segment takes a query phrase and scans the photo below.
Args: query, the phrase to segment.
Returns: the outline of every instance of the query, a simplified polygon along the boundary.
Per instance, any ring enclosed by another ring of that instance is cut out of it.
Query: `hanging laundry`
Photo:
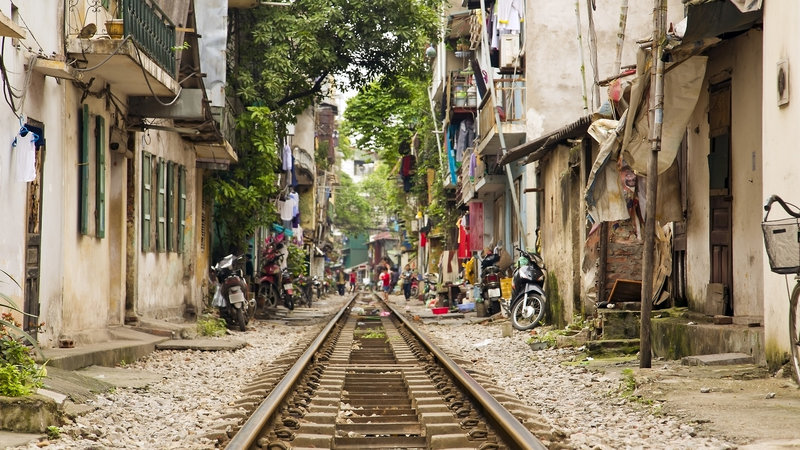
[[[521,22],[524,21],[524,8],[522,0],[498,0],[494,8],[492,15],[491,49],[495,50],[500,48],[499,39],[499,35],[510,34],[520,34]]]
[[[408,154],[401,158],[400,176],[401,176],[403,183],[403,189],[406,193],[410,192],[411,186],[411,178],[412,174],[415,164],[415,156]]]
[[[465,150],[472,146],[472,142],[474,139],[474,121],[470,118],[466,118],[460,122],[456,139],[456,163],[461,164],[463,160]]]
[[[282,155],[282,170],[287,171],[291,171],[293,168],[293,157],[292,152],[288,144],[284,144]]]
[[[36,152],[35,143],[36,135],[31,132],[27,132],[25,136],[19,135],[15,138],[13,146],[16,160],[16,170],[17,180],[21,182],[28,182],[33,181],[36,177],[36,171],[35,162]]]
[[[469,239],[468,232],[468,220],[466,214],[458,219],[457,226],[459,230],[458,239],[458,249],[457,253],[459,259],[465,259],[470,257]]]
[[[422,248],[426,247],[427,243],[427,233],[425,232],[420,232],[419,235],[420,237],[419,246]]]

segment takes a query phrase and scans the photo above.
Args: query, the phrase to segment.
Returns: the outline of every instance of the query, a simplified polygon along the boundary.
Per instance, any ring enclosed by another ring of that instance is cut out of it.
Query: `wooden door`
[[[733,315],[732,229],[732,207],[733,201],[731,190],[731,103],[730,80],[710,86],[709,105],[710,151],[708,156],[709,172],[709,210],[710,282],[723,284],[725,293],[724,314]]]
[[[37,152],[35,162],[36,176],[33,181],[28,182],[27,193],[25,272],[24,295],[24,305],[23,309],[26,314],[23,320],[23,329],[35,339],[37,335],[40,311],[39,297],[41,250],[42,184],[45,150],[44,125],[31,119],[26,125],[30,132],[36,133],[40,138],[36,143]]]

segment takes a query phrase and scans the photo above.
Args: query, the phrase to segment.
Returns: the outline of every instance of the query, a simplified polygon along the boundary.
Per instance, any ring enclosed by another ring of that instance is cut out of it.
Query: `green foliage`
[[[335,199],[332,218],[337,227],[346,234],[352,236],[368,233],[369,229],[377,225],[375,221],[375,212],[362,189],[360,184],[355,184],[349,176],[343,172],[339,172],[339,178],[340,182]]]
[[[224,319],[219,318],[209,314],[204,314],[197,322],[197,330],[199,335],[204,336],[210,336],[215,337],[224,335],[227,331],[226,323]]]
[[[357,89],[382,76],[391,78],[401,73],[422,73],[426,71],[424,56],[425,45],[434,40],[438,31],[440,0],[296,0],[290,6],[277,8],[269,7],[234,11],[231,21],[242,45],[238,48],[239,58],[231,68],[234,74],[236,91],[246,102],[262,104],[276,110],[286,105],[288,117],[292,117],[309,105],[313,96],[324,94],[325,83],[334,77],[346,79],[349,87]]]
[[[43,385],[42,379],[46,376],[45,368],[37,365],[32,355],[34,350],[24,344],[21,337],[14,335],[11,328],[4,326],[0,326],[0,395],[7,396],[24,396],[30,394]],[[9,313],[4,313],[2,321],[12,323],[17,329],[20,325],[15,322]]]
[[[622,369],[623,380],[622,381],[622,388],[621,395],[626,398],[628,398],[632,396],[636,388],[636,382],[633,370],[629,368]]]
[[[7,396],[21,396],[28,395],[43,385],[42,381],[46,374],[46,370],[36,364],[33,355],[34,349],[39,350],[35,339],[23,331],[20,324],[16,321],[11,313],[5,312],[0,317],[0,395]],[[7,294],[0,293],[0,307],[23,313]],[[0,271],[19,287],[18,283],[5,271]],[[30,348],[26,343],[32,344]]]
[[[383,327],[379,327],[377,328],[372,328],[365,330],[357,330],[355,333],[356,337],[368,339],[382,339],[386,338],[386,333]]]
[[[238,163],[233,164],[229,170],[214,172],[205,186],[210,192],[215,204],[215,221],[221,248],[215,248],[214,256],[232,253],[241,254],[246,248],[246,240],[258,226],[266,225],[278,219],[278,215],[273,200],[278,195],[277,181],[280,164],[273,121],[267,108],[261,107],[249,107],[248,112],[237,118],[237,130],[239,134]]]
[[[290,272],[295,275],[304,274],[306,277],[309,273],[307,261],[308,261],[308,253],[304,248],[293,245],[288,245],[287,267]]]
[[[59,439],[61,434],[61,429],[57,426],[48,426],[46,430],[46,435],[48,439],[53,440]]]

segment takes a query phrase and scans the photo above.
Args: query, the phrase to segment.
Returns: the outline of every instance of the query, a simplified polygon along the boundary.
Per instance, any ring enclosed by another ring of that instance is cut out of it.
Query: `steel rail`
[[[233,450],[248,449],[255,443],[264,427],[276,411],[286,396],[293,391],[293,387],[300,377],[311,360],[331,331],[359,294],[355,294],[326,326],[309,346],[283,378],[263,401],[224,448]]]
[[[516,445],[512,447],[539,450],[547,450],[547,447],[526,428],[500,403],[466,372],[403,315],[390,305],[386,305],[440,362],[460,385],[471,394],[477,403],[482,407],[484,411],[496,424],[500,432],[504,433],[506,437]]]

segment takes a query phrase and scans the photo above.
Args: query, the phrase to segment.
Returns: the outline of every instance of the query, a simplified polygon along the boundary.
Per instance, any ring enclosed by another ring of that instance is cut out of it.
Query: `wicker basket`
[[[764,237],[765,247],[768,255],[770,267],[773,273],[786,274],[800,273],[800,220],[793,218],[762,222],[762,229]]]

